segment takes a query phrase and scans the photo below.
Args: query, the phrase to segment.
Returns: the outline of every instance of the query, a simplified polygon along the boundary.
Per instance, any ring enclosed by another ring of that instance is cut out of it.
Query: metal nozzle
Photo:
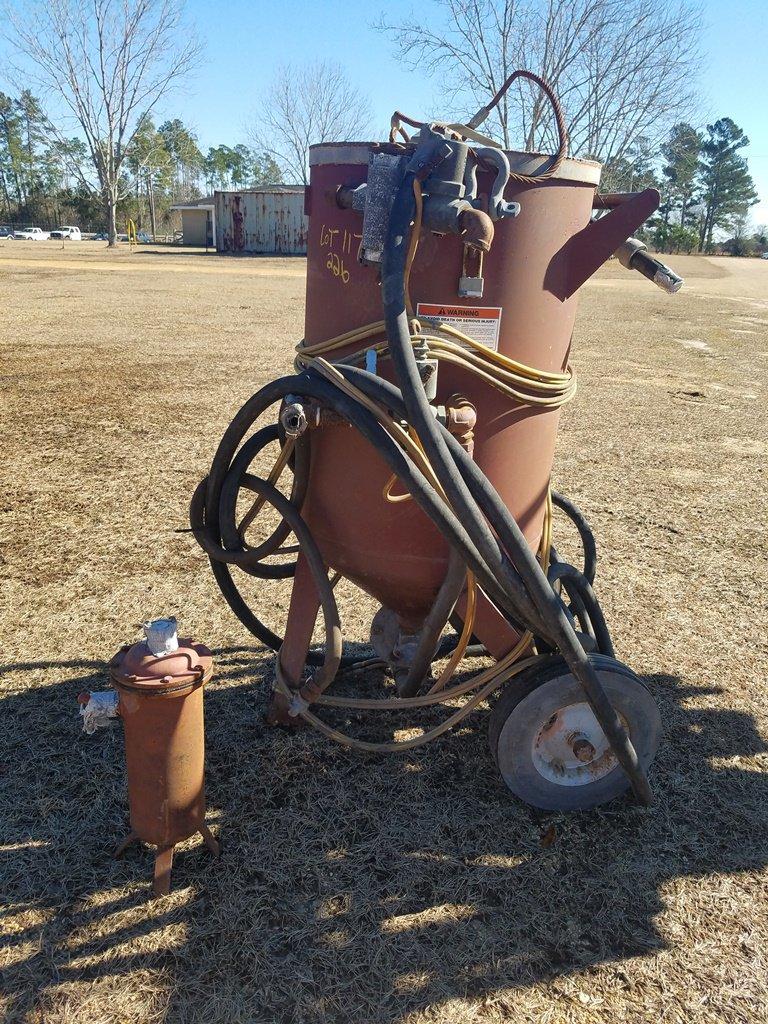
[[[684,279],[664,263],[648,255],[646,244],[636,238],[630,237],[618,248],[614,254],[625,268],[634,270],[640,273],[669,294],[675,294],[684,285]]]
[[[307,416],[303,403],[294,396],[288,395],[286,398],[285,404],[280,414],[280,422],[287,436],[294,438],[298,437],[306,431],[308,424]]]

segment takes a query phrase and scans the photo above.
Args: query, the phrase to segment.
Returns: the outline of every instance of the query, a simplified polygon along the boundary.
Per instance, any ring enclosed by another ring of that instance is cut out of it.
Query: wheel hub
[[[596,781],[611,772],[618,763],[601,728],[587,702],[579,702],[562,707],[545,721],[534,738],[532,749],[532,759],[537,772],[548,781],[563,786],[582,786]]]

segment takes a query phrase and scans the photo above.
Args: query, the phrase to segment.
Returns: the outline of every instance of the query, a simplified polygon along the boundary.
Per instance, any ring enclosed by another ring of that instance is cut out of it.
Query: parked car
[[[14,239],[21,240],[47,240],[49,237],[49,232],[44,231],[38,227],[34,226],[29,226],[14,231],[13,235]]]
[[[50,232],[50,239],[67,239],[73,241],[81,241],[81,233],[79,228],[75,226],[61,226],[61,227]]]
[[[768,252],[765,252],[761,254],[761,259],[768,260]]]
[[[108,241],[109,237],[107,232],[100,232],[93,235],[92,240],[95,241]]]
[[[9,239],[9,240],[13,238],[13,228],[9,225],[0,225],[0,239]]]

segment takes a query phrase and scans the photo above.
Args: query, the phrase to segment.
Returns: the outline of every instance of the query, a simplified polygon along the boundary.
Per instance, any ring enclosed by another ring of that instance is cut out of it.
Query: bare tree
[[[25,79],[37,84],[63,111],[66,118],[75,120],[84,136],[107,217],[110,247],[117,243],[116,206],[129,186],[122,169],[142,115],[149,113],[163,96],[197,65],[201,49],[183,22],[183,0],[22,0],[7,9],[8,37],[18,52],[26,58]],[[91,186],[93,182],[80,175],[84,184]]]
[[[699,57],[700,14],[687,0],[668,5],[645,0],[431,0],[438,16],[392,24],[382,19],[378,27],[393,39],[398,54],[407,64],[440,76],[453,102],[474,109],[486,103],[516,67],[528,68],[548,80],[561,100],[569,126],[572,152],[607,162],[622,157],[637,137],[660,141],[672,123],[684,117],[693,106]],[[555,128],[544,97],[521,78],[502,100],[488,126],[508,149],[515,140],[530,149],[552,147]]]
[[[370,127],[371,113],[368,98],[357,91],[340,68],[334,64],[317,62],[297,67],[286,65],[279,68],[265,99],[263,108],[258,112],[249,133],[254,144],[274,157],[295,181],[307,184],[309,169],[309,147],[313,144],[334,140],[348,140],[363,137]]]

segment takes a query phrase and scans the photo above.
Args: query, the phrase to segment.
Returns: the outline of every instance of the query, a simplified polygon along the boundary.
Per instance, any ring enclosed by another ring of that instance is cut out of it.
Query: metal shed
[[[176,204],[171,207],[171,211],[176,211],[181,214],[182,230],[182,245],[186,246],[207,247],[213,247],[215,240],[215,214],[213,201],[209,198],[185,204]]]
[[[306,254],[308,220],[304,212],[304,186],[266,186],[265,187],[238,191],[217,191],[214,195],[217,251],[224,253],[251,253],[293,255]]]

